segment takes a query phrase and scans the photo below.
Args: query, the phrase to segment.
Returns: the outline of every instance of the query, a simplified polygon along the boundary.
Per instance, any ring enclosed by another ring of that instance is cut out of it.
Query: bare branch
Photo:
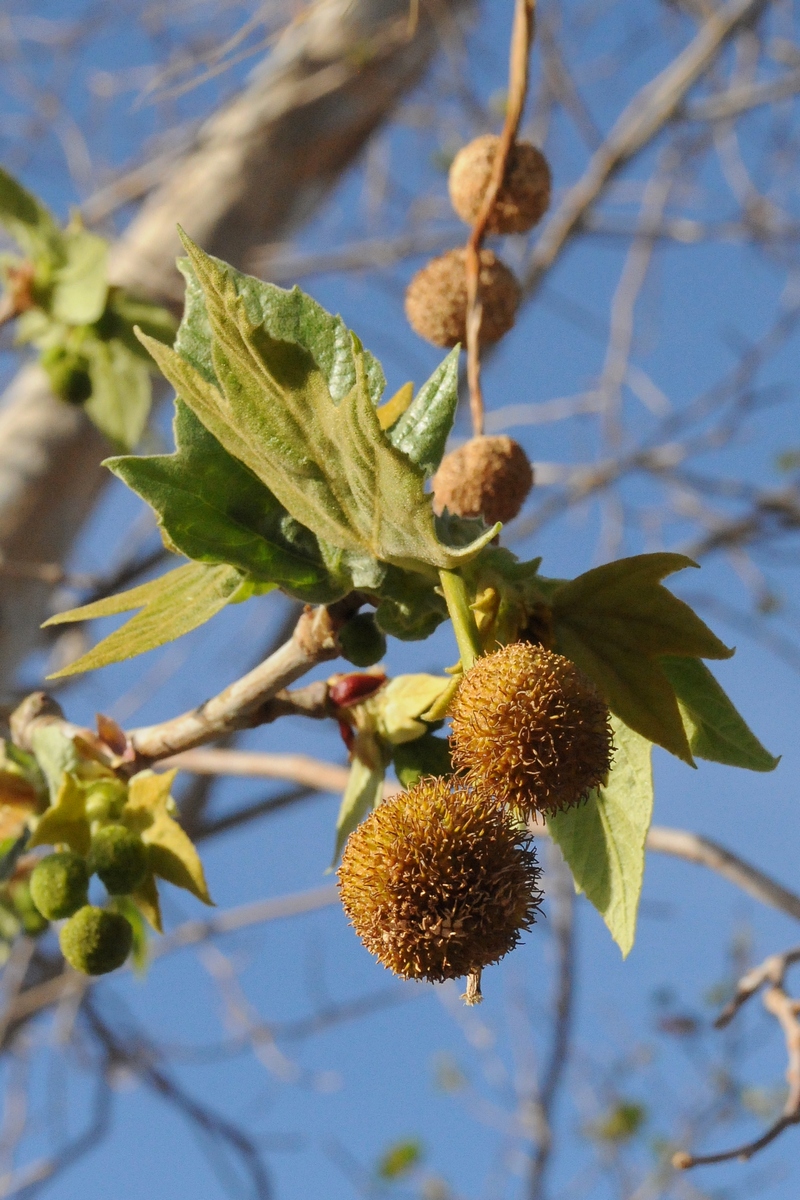
[[[735,1159],[746,1161],[777,1139],[790,1126],[800,1124],[800,1002],[787,994],[784,988],[784,977],[789,966],[800,960],[800,947],[772,956],[740,980],[734,1000],[728,1005],[716,1022],[718,1029],[727,1025],[742,1005],[766,983],[770,984],[763,996],[764,1007],[779,1022],[785,1038],[788,1061],[786,1076],[789,1088],[782,1115],[759,1137],[729,1150],[707,1155],[693,1155],[681,1150],[673,1156],[673,1166],[683,1170],[702,1165],[717,1164]]]

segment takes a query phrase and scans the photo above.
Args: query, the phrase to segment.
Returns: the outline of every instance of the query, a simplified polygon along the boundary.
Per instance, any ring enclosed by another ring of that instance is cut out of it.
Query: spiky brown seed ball
[[[419,335],[435,345],[447,348],[466,341],[467,292],[464,248],[459,248],[433,259],[413,277],[406,291],[405,310],[410,324]],[[480,251],[480,291],[483,308],[480,338],[482,344],[494,344],[513,326],[521,295],[520,287],[512,272],[491,250]]]
[[[543,153],[528,142],[517,142],[512,148],[505,176],[487,226],[487,232],[493,234],[509,234],[527,232],[539,221],[549,206],[551,191],[551,171]],[[449,175],[450,198],[456,213],[467,224],[473,224],[478,216],[489,182],[500,139],[496,135],[488,134],[477,138],[461,149],[453,161]]]
[[[345,912],[365,946],[386,966],[402,977],[438,981],[465,976],[499,960],[517,945],[522,931],[533,925],[541,898],[538,888],[539,872],[531,842],[496,803],[455,779],[424,778],[408,791],[384,802],[349,837],[339,871],[339,888]]]
[[[612,743],[608,709],[591,681],[570,660],[543,647],[517,641],[478,660],[465,675],[452,704],[452,754],[454,765],[469,772],[481,787],[519,808],[524,815],[555,813],[580,802],[595,787],[603,782],[611,765]]]
[[[518,514],[533,484],[533,472],[526,453],[520,445],[507,435],[475,437],[444,457],[433,482],[434,509],[440,514],[446,508],[452,513],[466,517],[483,516],[488,525],[510,521]]]

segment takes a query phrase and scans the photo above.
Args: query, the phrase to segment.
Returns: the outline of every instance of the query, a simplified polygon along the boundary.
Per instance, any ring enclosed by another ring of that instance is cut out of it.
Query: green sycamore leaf
[[[612,718],[616,754],[607,785],[593,792],[585,804],[571,808],[547,818],[548,829],[562,851],[572,871],[577,891],[583,891],[601,915],[624,957],[628,955],[634,943],[645,861],[645,842],[652,818],[653,792],[650,742],[630,729],[618,718]]]
[[[676,694],[692,752],[698,757],[736,767],[764,772],[774,770],[780,760],[769,753],[751,731],[713,675],[703,662],[696,658],[665,656],[661,661],[662,667]]]
[[[309,531],[300,529],[263,483],[243,464],[231,456],[196,418],[190,409],[178,398],[174,425],[176,448],[174,455],[132,456],[110,459],[105,464],[156,511],[166,544],[195,561],[234,566],[256,580],[273,583],[298,598],[315,603],[331,602],[353,589],[353,577],[342,554],[327,547],[327,564],[317,541]]]
[[[174,807],[170,794],[172,784],[177,773],[176,769],[159,774],[146,769],[130,779],[128,798],[119,820],[140,835],[147,848],[152,874],[190,892],[207,905],[214,904],[209,895],[201,860],[191,840],[169,812]],[[147,882],[141,890],[143,898],[149,894],[152,902],[152,888],[148,887]],[[138,892],[134,898],[139,902]]]
[[[142,611],[91,649],[88,653],[49,678],[63,677],[125,660],[162,645],[202,625],[229,603],[242,583],[242,575],[232,567],[190,563],[126,592],[51,617],[45,624],[52,625],[113,615],[140,607]]]
[[[458,371],[460,348],[456,346],[443,361],[397,421],[388,431],[389,440],[429,477],[438,469],[453,422],[458,402]]]
[[[83,406],[89,418],[113,444],[123,449],[132,449],[139,441],[145,428],[150,411],[152,395],[150,372],[146,363],[136,355],[119,339],[102,340],[89,336],[81,345],[81,350],[88,360],[92,394]]]
[[[336,868],[348,837],[361,821],[381,800],[388,756],[378,737],[370,733],[357,733],[354,741],[352,762],[346,789],[344,793],[337,818],[334,852],[329,871]]]
[[[86,230],[79,224],[71,223],[63,233],[64,261],[54,271],[48,309],[54,319],[69,325],[87,325],[97,322],[104,310],[108,291],[107,274],[108,242],[103,238]]]
[[[398,675],[375,694],[358,706],[359,714],[375,731],[381,740],[391,746],[413,741],[427,732],[427,726],[420,718],[421,714],[430,709],[450,686],[450,677],[425,674]]]
[[[67,844],[75,853],[85,856],[89,852],[91,841],[90,824],[86,816],[86,788],[74,773],[68,771],[63,774],[60,788],[53,803],[41,817],[30,839],[29,846]]]
[[[497,532],[489,529],[471,545],[460,550],[442,544],[436,536],[430,497],[423,491],[424,471],[393,445],[379,426],[368,358],[353,338],[349,357],[340,343],[333,346],[343,370],[326,375],[320,364],[322,355],[301,320],[304,297],[245,277],[186,242],[205,301],[212,334],[211,366],[219,387],[209,378],[207,358],[202,372],[173,350],[144,339],[157,363],[192,410],[229,453],[247,465],[297,520],[325,541],[413,571],[455,566],[470,560]],[[347,390],[341,384],[351,362],[354,374]],[[331,339],[321,338],[322,352],[331,352]],[[294,333],[298,341],[284,340]]]
[[[44,260],[51,265],[63,260],[64,248],[64,235],[49,210],[24,188],[7,172],[0,168],[0,223],[15,240],[25,255],[33,261]]]
[[[594,680],[612,711],[632,729],[693,766],[692,755],[674,690],[661,664],[661,656],[670,655],[726,659],[733,654],[686,604],[670,593],[660,582],[667,575],[696,563],[680,554],[656,553],[622,559],[597,568],[555,588],[550,599],[558,648]]]
[[[413,741],[402,743],[393,747],[393,762],[398,779],[402,786],[407,789],[413,786],[424,776],[450,776],[453,771],[448,740],[428,733]]]

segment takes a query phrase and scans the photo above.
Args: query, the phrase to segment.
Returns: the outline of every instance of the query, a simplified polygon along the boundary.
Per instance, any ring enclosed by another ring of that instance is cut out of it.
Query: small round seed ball
[[[504,181],[499,191],[487,228],[489,234],[510,234],[527,232],[539,221],[549,206],[551,190],[551,172],[545,156],[532,144],[522,141],[512,147]],[[477,138],[461,149],[453,161],[449,175],[450,198],[457,215],[466,223],[472,225],[478,216],[489,182],[500,139],[496,135],[488,134]]]
[[[31,937],[40,937],[49,927],[49,922],[39,911],[35,905],[30,890],[30,881],[24,879],[13,885],[11,895],[14,910],[20,921],[25,934]]]
[[[612,743],[608,709],[591,681],[568,659],[542,647],[518,641],[478,660],[465,675],[452,704],[452,754],[455,765],[469,772],[479,786],[517,807],[526,817],[538,812],[553,813],[577,804],[604,781],[611,765]]]
[[[373,613],[361,613],[355,615],[347,621],[339,631],[338,638],[343,657],[356,666],[363,668],[370,667],[378,662],[385,656],[387,648],[386,637],[378,627]]]
[[[434,509],[441,514],[445,509],[460,516],[469,517],[483,516],[488,525],[512,520],[519,512],[533,485],[533,472],[525,451],[517,442],[505,435],[476,437],[444,457],[433,482]]]
[[[119,816],[127,799],[128,790],[126,785],[118,780],[102,779],[96,781],[86,796],[85,812],[87,817],[91,821],[98,820],[103,821],[115,818]]]
[[[148,867],[148,860],[146,847],[139,836],[122,824],[111,824],[103,827],[93,836],[89,857],[89,867],[92,873],[96,873],[110,894],[129,894],[142,882]]]
[[[62,927],[59,938],[62,953],[69,964],[76,970],[88,975],[101,975],[115,970],[125,962],[132,947],[133,933],[131,925],[121,914],[86,904],[76,912]]]
[[[413,277],[406,291],[405,309],[408,320],[415,332],[436,346],[447,348],[466,341],[467,292],[464,248],[457,248],[433,259]],[[480,341],[483,345],[495,343],[513,326],[521,296],[519,284],[510,269],[489,250],[480,251],[480,291],[483,307]]]
[[[49,920],[58,920],[70,916],[86,903],[88,891],[89,873],[85,860],[70,850],[49,854],[35,866],[30,876],[30,892],[32,900],[41,915]]]
[[[402,977],[440,981],[475,973],[504,956],[518,944],[521,932],[533,925],[541,898],[538,886],[540,874],[530,840],[494,802],[454,779],[424,778],[407,791],[382,803],[349,837],[339,871],[339,889],[344,909],[364,945],[381,963]]]

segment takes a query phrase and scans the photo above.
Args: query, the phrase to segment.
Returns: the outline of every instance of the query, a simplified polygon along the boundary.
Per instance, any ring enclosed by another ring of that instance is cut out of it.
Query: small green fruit
[[[41,359],[41,365],[46,372],[54,392],[62,399],[72,404],[79,405],[88,400],[92,394],[92,384],[89,372],[89,361],[84,355],[60,346],[53,346],[44,352]]]
[[[89,868],[92,873],[96,873],[111,895],[129,894],[141,883],[148,869],[148,860],[146,847],[139,836],[122,824],[110,824],[100,829],[93,837],[89,857]]]
[[[386,652],[387,645],[385,636],[376,624],[374,614],[364,613],[353,616],[339,631],[339,641],[342,654],[348,661],[361,668],[372,666],[383,658]]]
[[[49,922],[38,910],[31,895],[29,880],[22,880],[13,887],[11,893],[14,910],[22,925],[24,932],[30,937],[37,937],[44,933],[49,927]]]
[[[101,975],[115,970],[125,962],[132,947],[133,931],[129,922],[121,914],[86,904],[76,912],[62,928],[59,939],[62,952],[66,960],[75,969],[87,975]]]
[[[127,799],[127,786],[119,780],[98,780],[87,794],[85,811],[87,818],[91,821],[106,821],[118,818]]]
[[[37,864],[30,877],[30,893],[34,904],[41,915],[49,920],[58,920],[72,915],[87,901],[89,874],[85,860],[70,850],[48,855]]]

